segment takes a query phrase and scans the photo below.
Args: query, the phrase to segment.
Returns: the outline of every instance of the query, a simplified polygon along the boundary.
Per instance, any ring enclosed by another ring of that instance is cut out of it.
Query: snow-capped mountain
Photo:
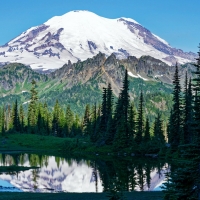
[[[73,63],[79,60],[85,60],[92,57],[100,52],[104,53],[108,56],[113,53],[119,58],[125,58],[129,56],[135,56],[139,58],[143,55],[148,55],[161,60],[169,64],[174,64],[175,62],[184,63],[193,61],[196,55],[192,52],[186,53],[179,49],[173,48],[164,40],[152,33],[150,31],[134,20],[129,18],[108,19],[97,15],[88,11],[72,11],[61,16],[57,16],[52,18],[43,24],[29,29],[3,46],[0,47],[0,63],[19,62],[30,66],[34,69],[55,69],[59,68],[69,60]]]

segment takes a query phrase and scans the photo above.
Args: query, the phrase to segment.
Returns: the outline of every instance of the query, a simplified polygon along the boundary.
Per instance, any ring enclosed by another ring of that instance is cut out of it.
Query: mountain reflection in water
[[[109,158],[106,160],[72,158],[68,158],[52,156],[20,153],[21,154],[0,154],[0,166],[7,166],[13,165],[24,166],[37,166],[41,168],[37,169],[33,169],[13,174],[5,173],[0,174],[0,180],[7,181],[13,186],[21,191],[32,192],[103,192],[111,190],[114,188],[118,190],[131,191],[152,191],[164,182],[165,177],[164,173],[168,170],[168,164],[162,161],[156,159],[142,158],[123,159],[115,158]],[[4,188],[0,181],[0,192]]]

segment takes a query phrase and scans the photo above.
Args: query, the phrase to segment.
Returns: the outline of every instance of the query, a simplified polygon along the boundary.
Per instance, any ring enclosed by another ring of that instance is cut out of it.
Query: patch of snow
[[[23,105],[29,103],[30,101],[31,100],[24,102]]]
[[[164,76],[162,74],[161,75],[157,75],[153,76],[156,78]]]
[[[128,75],[135,78],[140,78],[137,76],[132,74],[132,72],[128,72]]]
[[[163,43],[167,45],[168,46],[170,46],[167,41],[166,41],[158,36],[154,34],[153,34],[155,37]]]
[[[133,19],[124,17],[121,17],[121,19],[123,19],[127,21],[132,22],[136,24],[139,24],[140,25],[138,22]],[[120,18],[119,17],[119,19],[120,19]]]
[[[143,79],[144,81],[148,81],[148,79],[142,77],[141,75],[137,74],[139,78]]]

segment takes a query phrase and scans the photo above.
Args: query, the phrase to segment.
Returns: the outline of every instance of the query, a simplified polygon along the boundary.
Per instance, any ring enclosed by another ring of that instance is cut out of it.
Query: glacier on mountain
[[[122,59],[131,56],[141,57],[143,55],[148,55],[161,60],[169,64],[174,64],[174,62],[184,63],[193,61],[196,55],[197,54],[184,52],[182,50],[173,48],[165,41],[145,28],[133,19],[123,17],[115,19],[108,19],[97,15],[88,11],[72,11],[60,16],[55,16],[43,24],[29,29],[3,46],[0,47],[0,63],[15,62],[19,62],[30,66],[34,69],[41,70],[56,69],[61,67],[70,60],[73,63],[80,60],[82,61],[92,57],[100,52],[104,53],[108,56],[114,53],[118,58]]]

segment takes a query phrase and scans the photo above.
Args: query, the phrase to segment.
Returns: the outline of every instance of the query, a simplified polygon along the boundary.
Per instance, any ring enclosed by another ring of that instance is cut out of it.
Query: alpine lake
[[[158,191],[162,190],[161,186],[165,180],[165,173],[169,172],[169,165],[163,160],[157,158],[147,157],[135,157],[137,156],[129,157],[124,156],[118,157],[106,157],[106,159],[100,159],[97,154],[91,158],[87,157],[70,157],[58,156],[20,152],[8,152],[0,154],[0,192],[25,192],[48,193],[57,193],[61,192],[72,193],[97,193],[108,192],[113,190],[122,191]]]

